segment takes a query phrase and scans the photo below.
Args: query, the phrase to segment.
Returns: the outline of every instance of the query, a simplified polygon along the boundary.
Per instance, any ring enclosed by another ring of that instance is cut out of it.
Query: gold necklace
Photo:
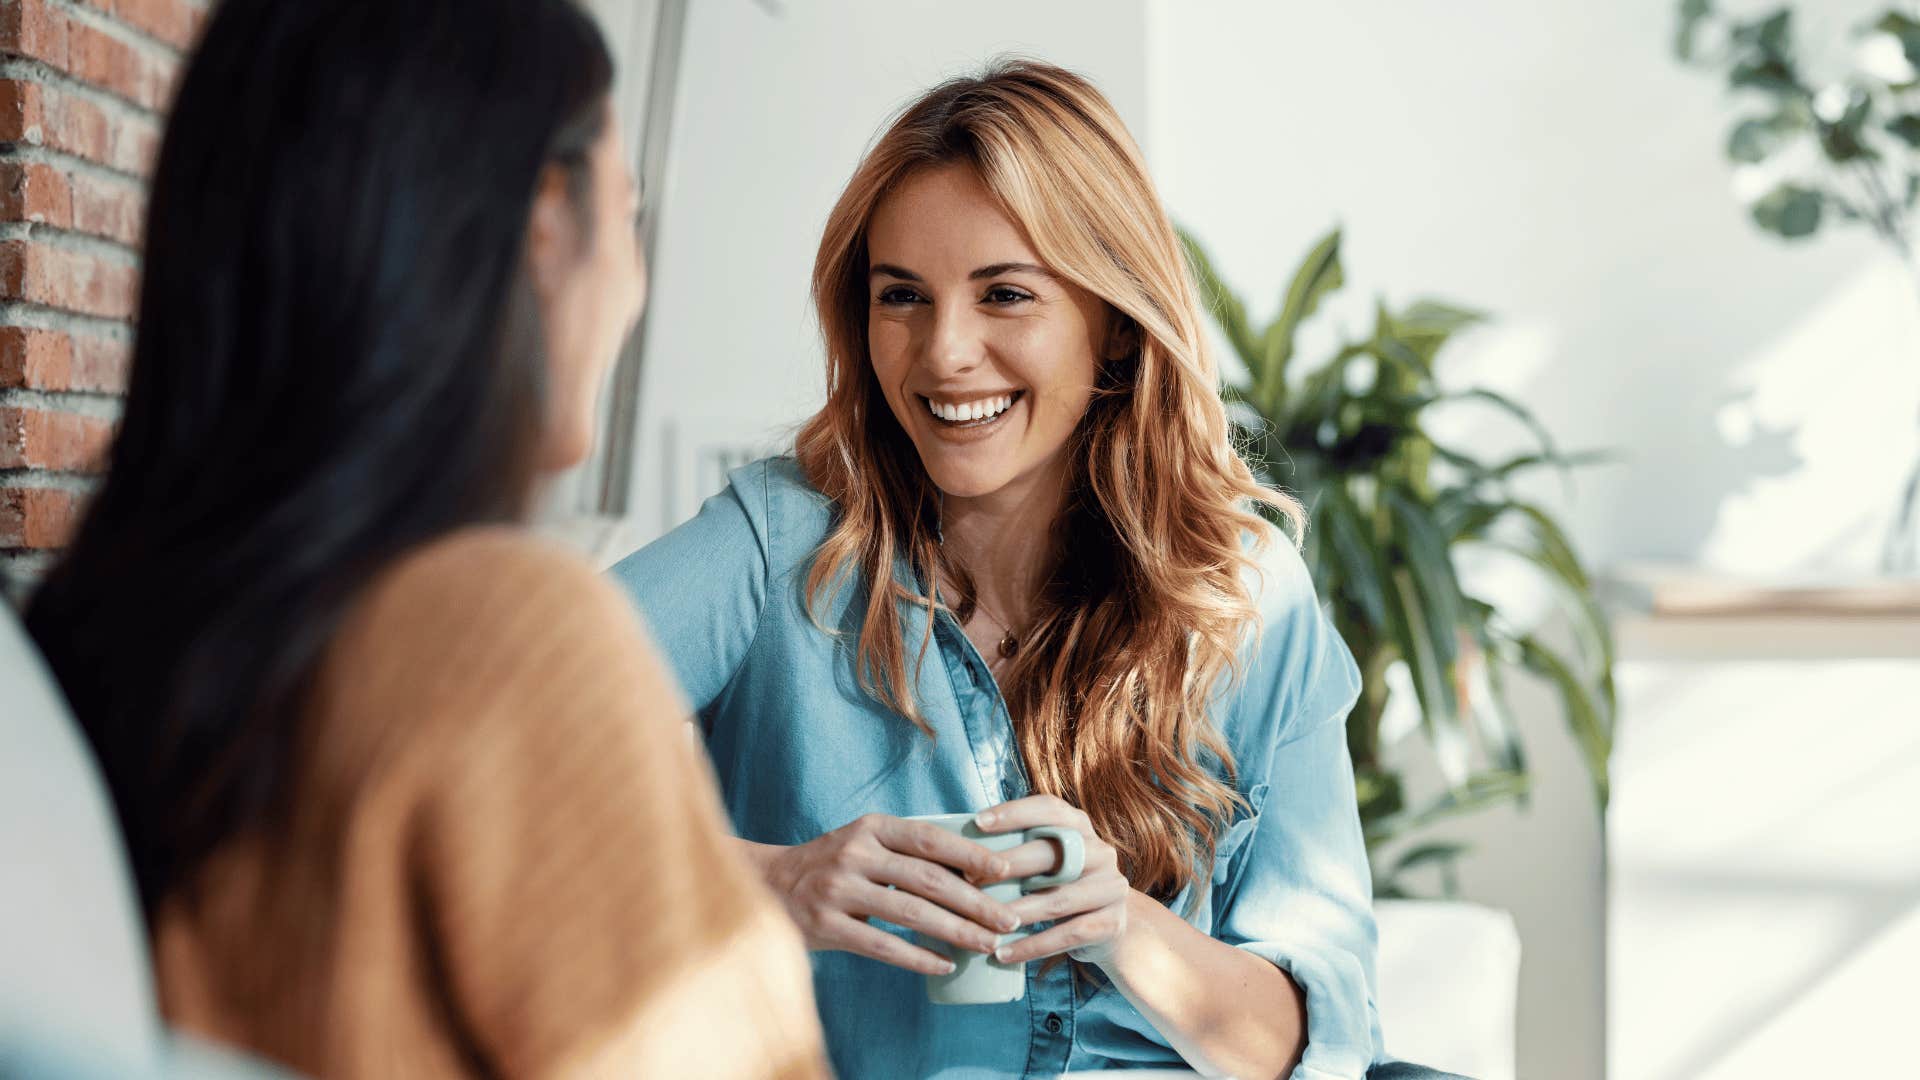
[[[1000,658],[1010,659],[1016,654],[1020,643],[1005,620],[991,612],[977,596],[974,599],[975,607],[998,625],[1004,631],[997,647]]]
[[[976,594],[973,600],[974,608],[997,624],[1003,633],[997,644],[997,651],[1000,658],[1009,659],[1015,655],[1020,645],[1019,638],[1015,635],[1006,621],[988,610]]]

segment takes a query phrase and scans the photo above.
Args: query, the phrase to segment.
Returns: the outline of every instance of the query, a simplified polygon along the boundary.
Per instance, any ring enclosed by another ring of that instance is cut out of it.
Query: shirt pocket
[[[1216,845],[1214,856],[1213,886],[1217,890],[1223,888],[1231,878],[1236,868],[1235,858],[1255,831],[1269,791],[1269,785],[1263,782],[1253,787],[1246,795],[1246,805],[1236,809],[1234,818]]]

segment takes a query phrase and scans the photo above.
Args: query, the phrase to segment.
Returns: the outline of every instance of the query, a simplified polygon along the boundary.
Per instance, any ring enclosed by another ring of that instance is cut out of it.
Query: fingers
[[[834,918],[825,937],[823,947],[841,950],[925,975],[942,975],[950,973],[955,968],[951,960],[851,916],[841,915]]]
[[[862,882],[852,887],[846,898],[845,910],[851,914],[871,916],[923,933],[960,948],[983,954],[989,954],[997,944],[997,934],[918,896],[901,889],[890,889],[868,882]]]
[[[1089,817],[1078,808],[1056,796],[1043,794],[1030,796],[998,805],[976,815],[975,822],[980,830],[987,833],[1010,832],[1042,824],[1068,826],[1089,834],[1093,832]]]
[[[1023,878],[1052,873],[1060,866],[1061,846],[1051,840],[1041,839],[1021,844],[1002,853],[1010,868],[1007,878]]]
[[[873,826],[875,838],[889,850],[946,866],[973,880],[997,880],[1006,876],[1007,864],[998,853],[930,823],[877,815]]]
[[[1048,921],[1063,920],[1111,906],[1123,904],[1131,888],[1125,878],[1115,873],[1102,873],[1060,886],[1029,894],[1014,901],[1009,905],[1023,926]]]
[[[1047,930],[1002,947],[994,952],[995,959],[1004,964],[1017,964],[1115,941],[1125,930],[1125,905],[1112,905],[1058,924]]]
[[[931,901],[958,918],[963,917],[979,930],[1007,932],[1017,928],[1020,923],[1015,913],[1008,905],[995,900],[942,865],[922,859],[890,853],[872,871],[872,881],[895,886],[897,890]],[[954,939],[941,935],[945,941]]]

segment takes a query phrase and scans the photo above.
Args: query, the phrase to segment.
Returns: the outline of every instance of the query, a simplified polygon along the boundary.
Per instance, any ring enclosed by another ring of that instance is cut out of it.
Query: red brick
[[[72,340],[66,335],[58,332],[18,327],[0,327],[0,388],[67,389],[66,383],[70,382],[73,364]]]
[[[83,5],[117,17],[120,21],[178,49],[185,50],[192,45],[205,18],[204,7],[182,0],[79,0]]]
[[[77,493],[59,489],[20,487],[0,484],[0,547],[22,548],[43,550],[61,548],[70,539],[85,510],[85,498]]]
[[[156,104],[155,80],[149,72],[147,58],[134,47],[90,26],[76,23],[69,28],[68,63],[64,69],[79,79],[137,104],[150,108]]]
[[[159,145],[160,129],[153,119],[132,115],[110,118],[98,105],[33,81],[0,78],[0,140],[44,146],[135,175],[147,175]]]
[[[67,390],[124,393],[129,383],[133,352],[131,343],[119,341],[94,335],[77,335],[72,338],[73,366]]]
[[[40,144],[44,141],[44,114],[42,89],[39,84],[15,80],[0,80],[0,141]]]
[[[65,16],[49,6],[45,0],[0,0],[0,53],[39,60],[61,70],[66,70],[68,62],[69,24]]]
[[[65,175],[55,168],[46,164],[0,161],[0,221],[39,223],[61,228],[72,227],[74,215],[73,191]]]
[[[112,240],[131,247],[139,246],[143,238],[145,202],[142,189],[132,182],[77,174],[69,178],[71,226],[76,231]]]
[[[19,300],[78,313],[114,319],[130,319],[135,312],[139,276],[133,267],[110,262],[86,253],[63,250],[33,241],[14,240],[0,243],[0,298]]]
[[[0,469],[38,469],[65,472],[98,473],[104,469],[116,426],[105,419],[48,409],[0,405]]]
[[[55,391],[124,393],[131,366],[131,344],[91,334],[71,335],[59,331],[18,327],[0,327],[0,387]]]

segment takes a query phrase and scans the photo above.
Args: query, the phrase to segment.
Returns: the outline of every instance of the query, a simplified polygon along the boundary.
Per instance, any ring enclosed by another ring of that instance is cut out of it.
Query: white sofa
[[[1387,1050],[1395,1057],[1481,1080],[1514,1080],[1516,1069],[1516,1015],[1521,944],[1512,916],[1504,911],[1466,902],[1383,900],[1374,905],[1379,932],[1378,1001]]]
[[[143,928],[111,804],[84,738],[10,605],[0,599],[0,1076],[55,1080],[113,1077],[117,1080],[260,1080],[287,1075],[168,1032],[158,1014]]]

